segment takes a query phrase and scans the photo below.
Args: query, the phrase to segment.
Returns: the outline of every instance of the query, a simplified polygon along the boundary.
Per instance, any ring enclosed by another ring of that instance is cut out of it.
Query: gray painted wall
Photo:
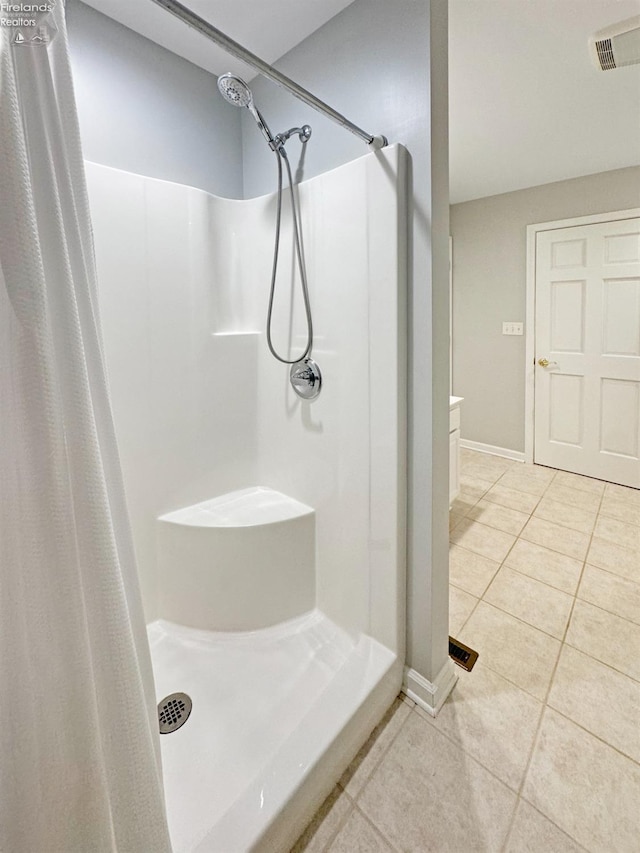
[[[427,92],[429,77],[429,23],[428,4],[418,0],[358,0],[279,60],[276,67],[310,90],[368,133],[386,135],[390,142],[401,142],[412,150],[417,182],[428,192],[428,161],[420,154],[428,149],[429,119]],[[306,147],[298,178],[309,178],[361,156],[368,151],[365,143],[266,79],[257,77],[251,84],[256,103],[274,133],[296,125],[311,124],[314,135]],[[266,193],[274,190],[275,174],[274,158],[248,111],[243,109],[244,181],[245,198]],[[299,146],[293,138],[287,147],[292,163],[299,164]]]
[[[451,209],[451,231],[453,238],[453,392],[465,398],[462,409],[462,438],[517,451],[524,451],[525,337],[505,337],[501,333],[503,320],[525,321],[526,259],[526,225],[640,206],[640,167],[630,167],[453,205]]]
[[[67,0],[67,22],[84,157],[90,161],[147,176],[181,183],[233,198],[242,198],[242,149],[239,111],[228,107],[218,93],[214,76],[76,0]]]
[[[432,681],[447,661],[448,609],[448,234],[447,45],[447,0],[357,0],[277,62],[277,67],[367,131],[407,145],[413,159],[412,249],[413,272],[409,302],[409,399],[409,563],[408,664]],[[265,79],[256,79],[251,83],[256,102],[274,133],[307,122],[314,130],[301,164],[299,143],[293,139],[288,146],[293,165],[298,165],[298,178],[308,178],[367,153],[367,145]],[[274,158],[247,111],[243,111],[244,189],[246,197],[273,191],[276,178]]]

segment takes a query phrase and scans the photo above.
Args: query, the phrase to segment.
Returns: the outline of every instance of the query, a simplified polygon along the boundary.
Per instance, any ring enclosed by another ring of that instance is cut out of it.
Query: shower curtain
[[[170,850],[161,782],[157,720],[150,660],[102,359],[92,241],[62,2],[58,2],[52,16],[59,32],[49,45],[14,43],[14,30],[0,26],[0,852],[5,853],[163,853]]]

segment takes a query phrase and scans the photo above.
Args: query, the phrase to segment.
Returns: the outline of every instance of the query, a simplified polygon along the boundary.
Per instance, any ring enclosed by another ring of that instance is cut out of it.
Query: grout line
[[[348,794],[345,788],[341,784],[339,780],[337,784],[356,804],[360,797],[378,769],[389,750],[400,734],[411,714],[414,708],[409,707],[409,712],[398,728],[396,732],[391,738],[388,744],[382,751],[378,759],[363,780],[359,790],[355,795]]]
[[[589,542],[576,588],[568,617],[558,650],[546,693],[543,703],[543,707],[529,753],[529,754],[518,792],[518,797],[521,797],[531,766],[533,758],[539,739],[543,721],[547,708],[553,708],[549,704],[549,697],[552,689],[560,659],[573,614],[577,598],[577,594],[582,580],[586,563],[586,557],[589,551],[593,534],[592,532]],[[604,497],[601,496],[598,512]]]
[[[461,545],[459,542],[451,541],[448,543],[462,549],[468,553],[481,557],[481,558],[497,564],[499,566],[502,564],[501,561],[487,556],[478,552],[472,550],[464,545]],[[509,549],[509,554],[511,549]]]
[[[496,771],[486,765],[475,755],[470,752],[463,746],[461,742],[456,740],[450,735],[438,728],[433,717],[417,705],[415,709],[416,714],[430,726],[441,736],[452,744],[455,748],[481,767],[498,782],[510,792],[518,797],[518,789],[505,781],[501,777],[497,775]],[[541,700],[537,700],[540,705]]]
[[[509,844],[521,800],[520,796],[516,791],[515,803],[505,837],[503,844],[500,849],[501,853],[505,853]]]
[[[465,626],[468,622],[480,603],[481,599],[480,597],[474,596],[470,593],[466,593],[477,599],[468,615],[458,629],[457,634],[461,635],[463,631]],[[456,587],[454,583],[449,586],[453,586],[457,589],[461,589],[460,587]],[[451,631],[451,627],[449,625],[449,631]],[[466,590],[462,590],[460,591],[467,592]]]
[[[640,684],[640,679],[635,677],[624,671],[619,669],[608,662],[602,660],[594,655],[575,645],[570,642],[564,641],[563,645],[579,652],[589,658],[619,674],[628,678],[635,683]],[[637,623],[631,623],[635,625]]]
[[[529,575],[525,572],[511,565],[505,563],[500,567],[508,569],[519,575],[544,586],[556,592],[559,592],[569,597],[575,596],[575,593],[570,593],[563,589],[554,586],[531,575]],[[527,539],[522,541],[528,541]]]
[[[587,558],[586,563],[590,568],[594,568],[609,575],[613,578],[623,581],[627,581],[627,582],[640,587],[640,582],[626,576],[621,575],[611,569],[599,566],[591,562]],[[639,564],[640,562],[640,553],[639,555]]]
[[[592,535],[594,530],[598,514],[594,511],[580,510],[576,507],[570,508],[593,516],[593,520],[591,524],[591,529],[589,530],[580,529],[574,526],[571,526],[568,522],[554,518],[549,518],[539,514],[532,516],[538,519],[552,523],[560,527],[588,536]],[[557,503],[562,503],[558,501]]]
[[[547,705],[548,708],[574,725],[590,736],[632,763],[640,767],[640,759],[636,759],[624,752],[614,745],[589,729],[566,713],[551,705]]]
[[[382,830],[362,809],[355,805],[353,810],[358,812],[361,817],[372,827],[376,834],[382,838],[394,853],[399,853],[398,849],[395,844],[390,841],[390,840]]]
[[[558,550],[547,545],[542,545],[541,543],[531,540],[527,539],[521,535],[515,537],[515,539],[524,539],[524,541],[529,542],[534,545],[545,548],[548,550],[561,555],[561,556],[568,557],[579,562],[585,562],[586,556],[581,558]],[[463,548],[468,551],[471,551],[471,553],[477,554],[478,552],[473,551],[472,552],[470,548],[460,544],[460,543],[450,539],[450,544],[453,544]],[[482,526],[487,527],[489,526],[473,519],[470,519],[476,524],[482,524]],[[483,554],[479,554],[479,555],[492,560],[495,562],[497,562],[495,558],[487,557]],[[508,555],[513,547],[512,545],[507,555],[504,559],[508,558]],[[631,551],[631,554],[635,552],[631,549],[625,549]],[[514,536],[514,534],[505,534],[504,535]],[[580,534],[585,536],[589,536],[589,534]],[[579,531],[572,531],[577,533]],[[552,523],[551,521],[546,523]],[[495,527],[490,529],[496,529]],[[505,532],[497,530],[499,532]],[[607,544],[613,544],[612,542]],[[567,527],[563,529],[568,529]],[[598,536],[594,538],[599,538]],[[588,555],[588,549],[587,552]]]
[[[536,805],[524,797],[520,796],[518,798],[518,802],[524,802],[538,813],[543,818],[548,821],[568,839],[572,842],[574,846],[585,853],[588,853],[587,849],[579,842],[547,815],[542,812]]]
[[[318,826],[314,835],[308,840],[311,844],[315,835],[320,829],[322,825],[329,815],[339,799],[346,796],[350,804],[344,815],[338,820],[334,829],[330,834],[328,839],[321,849],[321,853],[325,853],[329,848],[345,824],[348,818],[352,813],[355,807],[353,800],[349,795],[336,785],[320,807],[321,809],[325,801],[330,798],[338,787],[339,793],[331,807]],[[321,810],[319,809],[296,841],[292,850],[295,849],[298,842],[306,832],[310,824]]]
[[[640,528],[640,519],[636,522],[623,518],[613,515],[609,512],[604,511],[600,510],[599,514],[606,518],[628,525],[635,528]]]
[[[577,592],[580,584],[586,563],[586,553],[585,557],[573,597],[573,599],[568,617],[566,621],[564,632],[558,648],[555,661],[549,681],[545,697],[541,704],[541,708],[535,732],[531,744],[519,787],[517,793],[517,803],[522,799],[522,794],[528,775],[539,738],[545,711],[549,707],[548,700],[555,676],[573,611],[575,604]],[[510,839],[515,821],[516,809],[513,814],[504,849]],[[548,819],[547,815],[543,815]]]
[[[345,792],[341,790],[341,796],[347,796],[350,801],[350,805],[347,811],[338,821],[335,829],[331,834],[327,843],[322,848],[322,853],[327,853],[335,840],[340,833],[355,810],[355,804]]]
[[[579,596],[579,587],[576,593],[576,597],[579,601],[604,612],[637,627],[640,627],[640,623],[628,617],[624,616],[601,605]],[[591,564],[585,563],[585,569],[587,565],[592,568],[594,567]],[[620,577],[614,574],[613,573],[612,577]],[[640,586],[640,584],[635,583],[636,586]],[[634,583],[633,581],[629,581],[630,583]]]
[[[502,613],[535,630],[547,637],[554,639],[556,642],[563,643],[561,636],[555,635],[544,629],[527,621],[521,617],[518,616],[489,600],[484,598],[488,590],[487,588],[481,600],[486,604],[494,608]],[[568,617],[562,633],[564,635],[570,617]]]

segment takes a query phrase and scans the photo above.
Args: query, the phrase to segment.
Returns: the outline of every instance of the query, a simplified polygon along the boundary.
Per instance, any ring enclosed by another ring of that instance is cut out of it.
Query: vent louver
[[[600,71],[619,69],[627,66],[640,64],[640,14],[600,30],[589,37],[588,45],[590,57],[595,67]]]
[[[595,44],[600,64],[602,70],[608,70],[616,68],[611,39],[603,39],[595,42]]]

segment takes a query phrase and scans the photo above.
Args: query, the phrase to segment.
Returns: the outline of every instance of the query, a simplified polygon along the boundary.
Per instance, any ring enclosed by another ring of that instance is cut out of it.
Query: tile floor
[[[451,510],[450,633],[481,652],[473,673],[460,672],[460,682],[435,720],[404,697],[397,700],[295,846],[294,853],[354,853],[503,851],[507,853],[638,853],[640,849],[640,491],[464,450],[461,494]]]

